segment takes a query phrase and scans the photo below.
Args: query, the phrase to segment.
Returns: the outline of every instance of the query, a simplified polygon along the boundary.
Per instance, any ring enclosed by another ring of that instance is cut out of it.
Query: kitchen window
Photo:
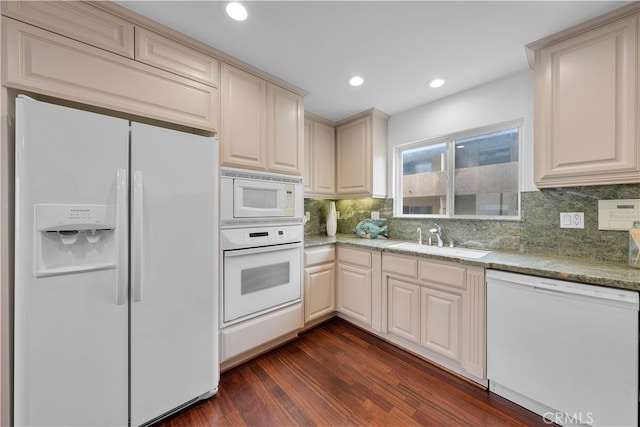
[[[521,122],[518,121],[446,136],[442,138],[404,145],[396,148],[396,183],[395,216],[428,216],[461,218],[516,219],[520,217],[520,171],[519,162]]]

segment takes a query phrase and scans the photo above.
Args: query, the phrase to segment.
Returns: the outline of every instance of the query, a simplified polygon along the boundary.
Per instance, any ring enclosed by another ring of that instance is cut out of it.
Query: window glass
[[[519,167],[520,123],[470,132],[396,148],[398,165],[397,169],[396,216],[409,215],[458,217],[519,218]]]
[[[403,151],[402,156],[402,213],[423,215],[428,214],[437,214],[442,215],[446,214],[447,174],[447,144],[434,144]]]
[[[519,165],[518,158],[519,136],[518,127],[498,131],[456,140],[454,144],[455,167],[454,180],[454,216],[517,216],[519,212],[518,202],[519,186]]]

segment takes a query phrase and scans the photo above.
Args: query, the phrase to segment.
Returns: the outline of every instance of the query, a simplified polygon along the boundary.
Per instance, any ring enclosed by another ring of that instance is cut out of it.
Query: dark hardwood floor
[[[210,399],[196,404],[158,423],[158,427],[195,426],[413,426],[501,426],[546,425],[541,417],[453,375],[357,328],[340,319],[335,319],[304,333],[296,340],[222,374],[218,394]]]

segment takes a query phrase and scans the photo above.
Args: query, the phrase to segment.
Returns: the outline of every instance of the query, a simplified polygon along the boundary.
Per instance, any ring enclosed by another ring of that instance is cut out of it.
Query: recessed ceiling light
[[[246,10],[245,6],[238,2],[229,2],[226,6],[226,11],[229,16],[233,19],[237,21],[243,21],[247,19],[248,15],[247,8]]]
[[[364,81],[362,77],[358,76],[354,76],[349,79],[349,84],[352,86],[356,87],[362,85]]]
[[[445,82],[444,78],[435,78],[426,83],[432,88],[437,88],[442,86],[446,83]]]

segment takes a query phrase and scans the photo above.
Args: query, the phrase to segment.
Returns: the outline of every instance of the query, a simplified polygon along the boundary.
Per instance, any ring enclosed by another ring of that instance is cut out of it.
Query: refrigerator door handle
[[[132,214],[132,255],[131,259],[132,279],[132,298],[133,302],[138,302],[142,300],[143,288],[143,275],[142,270],[143,248],[143,189],[142,172],[136,170],[133,175],[133,191]]]
[[[116,305],[121,305],[126,302],[128,277],[128,236],[127,223],[128,219],[127,208],[127,169],[118,169],[116,175],[116,219],[117,241],[117,254],[118,254],[116,278]]]

